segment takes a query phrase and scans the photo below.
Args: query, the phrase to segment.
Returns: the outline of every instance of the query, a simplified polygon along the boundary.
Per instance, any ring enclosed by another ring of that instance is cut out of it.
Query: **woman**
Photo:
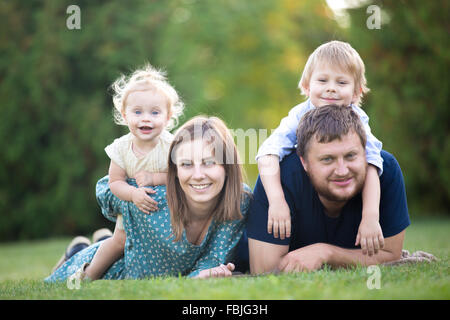
[[[103,276],[103,279],[137,279],[146,277],[167,275],[171,276],[186,275],[190,277],[230,276],[234,268],[234,254],[237,245],[242,236],[251,194],[249,187],[243,184],[243,180],[239,157],[233,138],[226,126],[220,119],[214,117],[208,118],[199,116],[190,120],[179,129],[170,148],[167,189],[163,186],[153,188],[156,192],[153,197],[159,204],[159,211],[148,215],[138,210],[133,203],[120,200],[111,193],[108,184],[108,177],[103,177],[96,186],[97,199],[106,218],[114,221],[117,214],[121,212],[127,237],[123,258],[115,262]],[[50,282],[64,280],[91,261],[101,242],[97,242],[74,255],[44,280]],[[129,184],[137,184],[131,178]]]

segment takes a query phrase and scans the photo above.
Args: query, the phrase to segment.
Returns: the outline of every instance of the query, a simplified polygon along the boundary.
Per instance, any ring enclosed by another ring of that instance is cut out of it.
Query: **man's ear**
[[[302,164],[305,171],[308,172],[308,170],[307,161],[301,156],[299,156],[300,159]]]

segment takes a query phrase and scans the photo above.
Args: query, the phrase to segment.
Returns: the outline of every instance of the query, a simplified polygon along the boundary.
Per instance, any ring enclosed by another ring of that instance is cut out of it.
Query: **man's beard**
[[[356,182],[355,186],[353,190],[350,194],[343,195],[337,194],[332,192],[328,186],[328,180],[326,184],[321,184],[317,182],[314,176],[307,172],[313,186],[319,196],[331,202],[346,202],[351,199],[360,192],[362,191],[365,181],[365,172],[360,177],[356,175],[353,176]]]

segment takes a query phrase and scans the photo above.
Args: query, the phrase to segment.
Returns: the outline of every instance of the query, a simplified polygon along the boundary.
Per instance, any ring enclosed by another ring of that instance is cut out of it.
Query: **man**
[[[361,192],[364,184],[367,166],[365,155],[366,134],[358,117],[351,108],[332,105],[313,109],[300,120],[297,132],[297,152],[286,157],[280,164],[280,175],[284,193],[291,212],[292,234],[290,238],[278,239],[267,233],[268,200],[259,178],[256,184],[247,225],[249,247],[250,269],[252,273],[260,273],[278,271],[285,272],[315,270],[326,264],[336,267],[356,265],[370,265],[394,261],[401,259],[405,229],[410,223],[402,174],[396,159],[387,152],[382,151],[384,171],[380,179],[381,192],[380,207],[380,223],[385,239],[385,246],[372,256],[363,254],[361,249],[354,245],[361,217],[362,207]]]

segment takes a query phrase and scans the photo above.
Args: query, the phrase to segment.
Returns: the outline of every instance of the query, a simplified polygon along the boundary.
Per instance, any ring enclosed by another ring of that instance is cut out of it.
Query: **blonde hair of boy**
[[[360,106],[362,97],[371,90],[367,86],[367,81],[365,75],[365,65],[357,51],[348,43],[335,40],[323,44],[318,47],[314,51],[309,57],[307,61],[298,86],[303,95],[307,96],[305,89],[309,86],[310,79],[315,68],[320,64],[325,63],[329,65],[340,69],[347,72],[353,76],[355,84],[355,94],[357,94],[358,98],[354,103],[358,106]]]
[[[122,75],[110,86],[113,91],[114,115],[114,122],[119,125],[127,125],[122,115],[125,111],[126,107],[126,102],[128,95],[132,92],[138,91],[157,90],[165,95],[168,101],[167,110],[171,116],[166,128],[168,131],[177,125],[179,116],[183,113],[184,105],[175,89],[169,83],[166,78],[166,73],[163,71],[155,68],[149,64],[147,64],[143,67],[136,70],[129,76]]]

